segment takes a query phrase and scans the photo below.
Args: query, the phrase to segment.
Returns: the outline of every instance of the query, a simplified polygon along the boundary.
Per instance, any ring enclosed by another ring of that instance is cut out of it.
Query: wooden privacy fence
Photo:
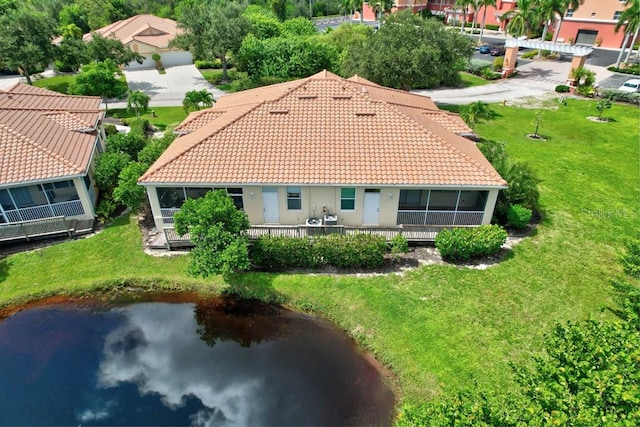
[[[450,226],[408,225],[404,224],[395,226],[385,227],[364,226],[360,227],[339,225],[331,226],[324,225],[320,226],[294,225],[253,225],[246,231],[250,239],[255,240],[264,235],[278,237],[282,236],[291,237],[307,237],[312,238],[332,234],[373,234],[383,236],[387,241],[391,241],[396,235],[403,235],[409,242],[433,242],[440,231],[446,228],[454,228]],[[163,229],[166,249],[174,249],[194,246],[188,234],[183,236],[178,235],[172,227]]]

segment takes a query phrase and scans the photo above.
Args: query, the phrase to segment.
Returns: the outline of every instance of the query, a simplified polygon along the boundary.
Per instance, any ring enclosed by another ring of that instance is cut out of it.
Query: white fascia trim
[[[580,18],[569,17],[565,17],[564,16],[563,21],[568,22],[581,22],[590,23],[609,24],[616,25],[618,21],[613,19],[609,20],[600,19]]]
[[[289,186],[312,187],[334,187],[338,188],[345,187],[368,188],[399,188],[403,189],[407,188],[428,189],[504,189],[509,186],[489,185],[467,185],[463,184],[457,185],[427,184],[382,184],[378,183],[362,184],[345,183],[335,184],[329,184],[289,183],[177,183],[156,182],[138,183],[138,185],[145,187],[178,187],[201,188],[226,187],[284,187]]]
[[[22,181],[14,183],[6,184],[0,184],[0,189],[5,189],[21,187],[30,185],[34,185],[60,181],[65,180],[72,180],[75,178],[80,178],[84,177],[87,173],[83,174],[79,174],[50,178],[35,180],[26,181]]]

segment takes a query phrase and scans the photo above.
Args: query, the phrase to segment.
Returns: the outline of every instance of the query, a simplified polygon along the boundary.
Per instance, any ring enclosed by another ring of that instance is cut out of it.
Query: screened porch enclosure
[[[467,190],[412,190],[400,190],[397,219],[397,224],[418,225],[436,225],[440,226],[457,225],[480,225],[482,222],[489,191]]]
[[[164,224],[173,224],[174,220],[173,215],[180,210],[180,208],[187,199],[197,199],[206,195],[208,191],[221,190],[226,191],[233,201],[236,208],[241,210],[244,208],[243,199],[243,192],[242,188],[227,188],[187,187],[160,187],[156,189]]]
[[[70,217],[84,215],[84,210],[75,186],[72,180],[64,180],[55,182],[17,187],[0,189],[0,223],[14,223],[56,217]],[[91,187],[89,193],[94,192]]]

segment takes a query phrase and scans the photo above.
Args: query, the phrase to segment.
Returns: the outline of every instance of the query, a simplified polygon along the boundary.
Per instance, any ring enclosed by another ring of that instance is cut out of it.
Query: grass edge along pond
[[[397,379],[399,397],[406,402],[427,399],[440,391],[462,389],[476,381],[479,386],[507,393],[514,386],[508,362],[522,363],[542,349],[543,335],[558,321],[610,316],[604,308],[614,306],[609,281],[621,272],[615,251],[638,230],[640,183],[638,172],[638,108],[616,104],[604,114],[616,122],[594,123],[585,118],[596,114],[594,101],[568,100],[569,105],[546,111],[539,132],[548,138],[545,142],[528,140],[524,134],[533,132],[533,109],[492,106],[499,116],[495,121],[478,125],[476,130],[483,138],[506,142],[509,153],[516,159],[528,161],[541,178],[541,201],[544,217],[535,235],[516,246],[504,262],[486,270],[461,269],[453,266],[428,266],[398,275],[375,276],[278,274],[253,272],[235,275],[230,286],[217,277],[206,281],[185,276],[186,257],[155,258],[142,253],[140,233],[132,218],[122,218],[96,236],[16,255],[0,260],[0,305],[53,295],[80,295],[106,291],[114,286],[127,292],[142,289],[214,293],[225,292],[283,302],[292,307],[320,314],[340,326],[392,370]]]

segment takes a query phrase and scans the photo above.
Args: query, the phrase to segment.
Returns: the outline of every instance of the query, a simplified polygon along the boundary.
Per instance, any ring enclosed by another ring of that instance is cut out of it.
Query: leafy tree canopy
[[[223,190],[211,191],[199,199],[188,199],[174,216],[176,232],[182,235],[188,233],[195,246],[190,255],[191,259],[187,270],[190,275],[206,277],[217,274],[229,275],[234,272],[249,269],[248,240],[246,232],[249,226],[249,222],[245,212],[237,209],[232,200]]]
[[[45,68],[54,57],[54,48],[51,41],[56,34],[56,23],[52,18],[27,4],[16,9],[9,9],[6,14],[0,16],[0,29],[0,62],[6,67],[12,69],[21,69],[29,85],[32,83],[30,77],[32,72],[40,67]]]
[[[390,16],[385,20],[385,24],[358,49],[350,49],[343,65],[341,74],[346,76],[357,74],[384,86],[407,90],[414,88],[431,88],[444,85],[453,86],[458,83],[458,71],[462,70],[472,55],[471,39],[454,31],[448,31],[440,22],[431,19],[427,20],[406,10]]]
[[[94,61],[101,62],[108,60],[112,61],[116,65],[125,65],[134,60],[139,63],[143,63],[144,57],[134,52],[128,47],[124,46],[121,41],[110,37],[104,37],[99,34],[94,32],[90,41],[86,43],[88,56]]]
[[[76,80],[70,86],[70,91],[72,94],[85,95],[100,96],[108,110],[108,99],[122,97],[128,90],[126,82],[119,78],[121,76],[121,72],[112,60],[108,59],[102,62],[98,62],[87,64],[83,66],[80,73],[76,76]]]

